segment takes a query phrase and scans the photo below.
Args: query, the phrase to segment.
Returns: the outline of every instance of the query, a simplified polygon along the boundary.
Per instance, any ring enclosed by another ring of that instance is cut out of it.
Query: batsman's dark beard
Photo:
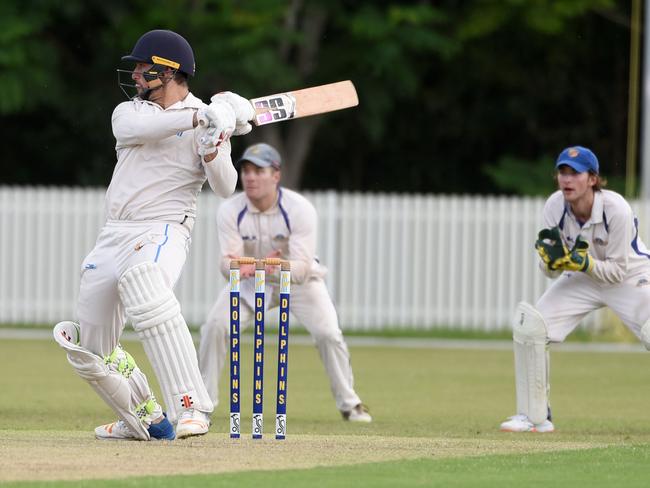
[[[143,90],[138,93],[138,97],[142,100],[144,100],[148,101],[151,94],[153,90],[151,89],[141,89]]]
[[[138,84],[138,95],[141,100],[151,101],[151,95],[157,90],[161,89],[165,86],[168,81],[169,80],[164,80],[160,79],[161,83],[157,86],[153,88],[140,88]]]
[[[151,95],[158,90],[162,89],[164,85],[160,85],[160,86],[153,88],[149,88],[145,89],[138,95],[141,100],[150,101],[151,101]]]

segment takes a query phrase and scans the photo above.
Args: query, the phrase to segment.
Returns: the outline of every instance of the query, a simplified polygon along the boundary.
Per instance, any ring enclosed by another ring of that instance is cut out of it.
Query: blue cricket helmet
[[[187,40],[180,35],[170,30],[153,30],[146,33],[139,38],[130,54],[122,57],[122,61],[156,64],[170,67],[191,76],[195,75],[195,62],[193,50]]]

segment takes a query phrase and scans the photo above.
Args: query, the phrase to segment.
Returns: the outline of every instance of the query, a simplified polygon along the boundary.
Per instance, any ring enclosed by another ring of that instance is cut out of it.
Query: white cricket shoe
[[[205,413],[196,409],[188,409],[183,411],[180,416],[176,426],[176,437],[180,439],[186,437],[202,435],[208,432],[210,425],[210,417]]]
[[[118,421],[103,425],[95,428],[95,435],[98,440],[139,440],[128,427],[124,421],[118,419]],[[175,436],[173,427],[165,415],[161,421],[155,424],[150,424],[148,428],[151,440],[174,440]]]
[[[114,422],[96,427],[95,430],[95,435],[98,440],[135,440],[136,436],[131,432],[126,423],[120,420]]]
[[[526,415],[519,414],[509,418],[500,425],[500,430],[507,432],[526,432],[549,433],[554,432],[555,429],[553,424],[549,419],[539,424],[533,424]]]
[[[372,418],[369,413],[368,408],[363,404],[361,403],[357,405],[350,411],[343,411],[341,412],[343,419],[348,421],[355,422],[359,422],[368,423],[372,422]]]

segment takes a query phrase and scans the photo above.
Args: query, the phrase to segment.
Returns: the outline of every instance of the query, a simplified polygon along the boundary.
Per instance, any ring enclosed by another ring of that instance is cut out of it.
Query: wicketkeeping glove
[[[578,236],[572,249],[560,260],[558,269],[561,269],[569,271],[575,271],[590,272],[593,267],[593,259],[588,252],[589,244],[579,236]]]
[[[564,244],[561,237],[560,231],[558,227],[554,227],[549,229],[542,229],[538,234],[538,238],[535,244],[535,247],[541,259],[549,270],[558,270],[561,262],[567,254],[568,250]]]

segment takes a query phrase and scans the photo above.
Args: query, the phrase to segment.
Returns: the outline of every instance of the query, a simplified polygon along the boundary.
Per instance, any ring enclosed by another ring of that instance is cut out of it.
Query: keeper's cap
[[[567,165],[574,169],[576,172],[581,173],[589,171],[595,174],[599,174],[599,163],[597,158],[593,152],[589,149],[581,146],[572,146],[563,150],[558,157],[556,163],[555,167],[558,168],[562,165]]]
[[[257,166],[262,168],[269,167],[279,170],[281,166],[281,157],[277,150],[268,144],[264,143],[258,143],[247,148],[237,162],[238,165],[244,162],[250,162]]]

